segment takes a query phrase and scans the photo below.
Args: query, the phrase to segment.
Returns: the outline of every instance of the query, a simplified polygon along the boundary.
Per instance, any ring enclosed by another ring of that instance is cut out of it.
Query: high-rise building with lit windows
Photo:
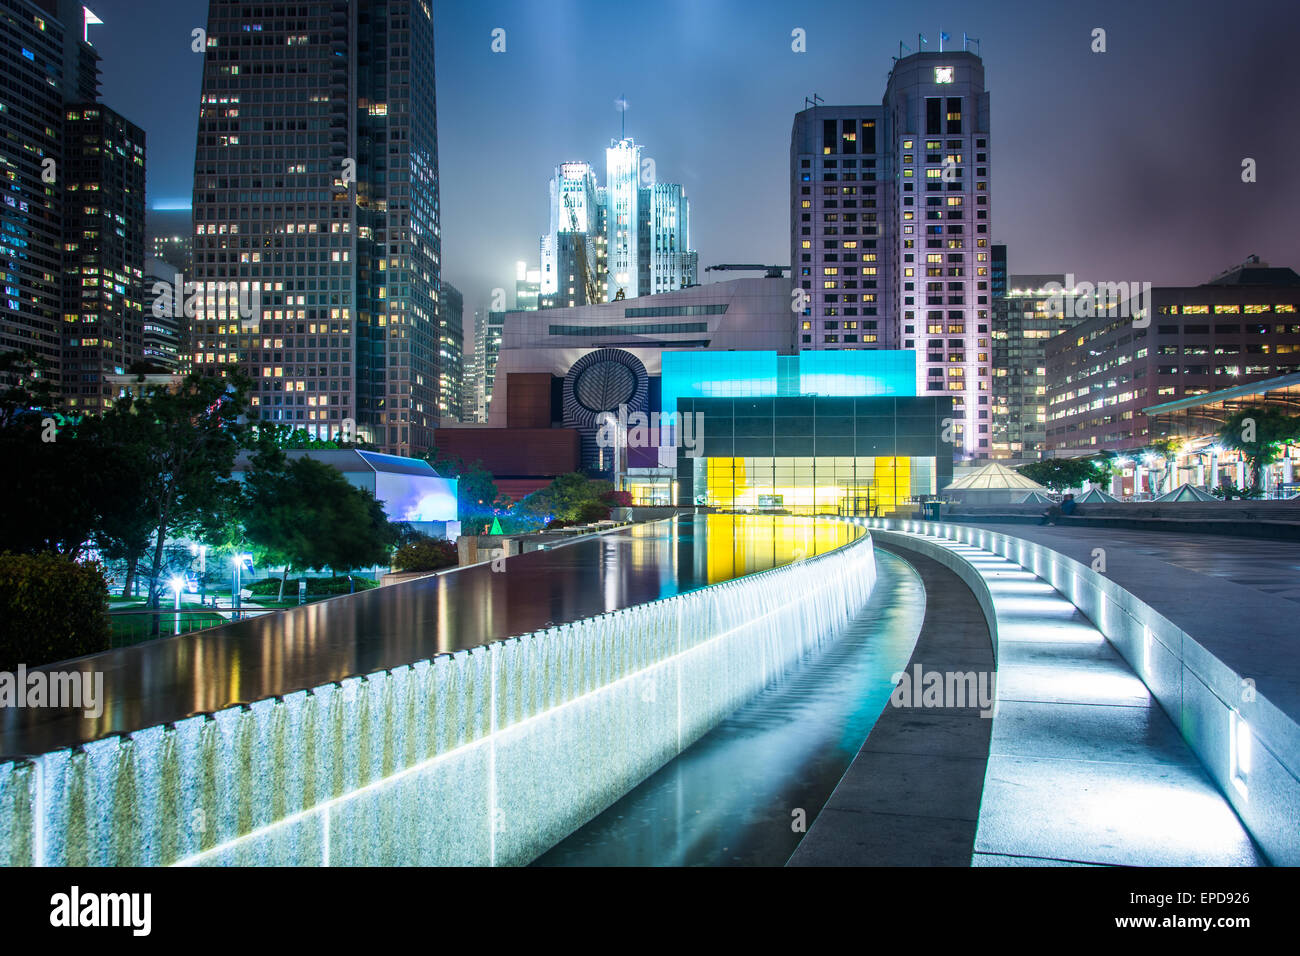
[[[433,20],[428,0],[318,0],[251,7],[239,0],[210,0],[194,184],[194,277],[203,290],[191,337],[194,370],[220,376],[238,367],[254,379],[253,406],[258,417],[333,437],[355,422],[356,433],[389,453],[418,454],[429,447],[439,415],[439,331],[440,247]],[[221,283],[238,287],[238,305],[211,289]]]
[[[73,0],[0,0],[5,43],[0,43],[0,71],[6,79],[0,98],[0,180],[4,185],[0,213],[0,272],[4,294],[0,299],[0,351],[29,352],[41,362],[65,405],[75,411],[98,411],[118,393],[105,377],[119,374],[140,358],[144,239],[145,139],[141,130],[99,102],[99,56],[91,42],[91,27],[103,22]]]
[[[462,397],[464,388],[463,325],[463,297],[460,291],[449,283],[443,281],[439,301],[439,421],[459,421],[462,415]]]
[[[993,364],[992,397],[992,458],[1031,461],[1045,457],[1048,402],[1045,346],[1048,340],[1072,327],[1080,320],[1067,317],[1066,310],[1053,307],[1054,289],[1063,289],[1066,277],[1060,274],[1030,275],[1007,274],[1003,271],[1004,288],[993,298],[992,353]],[[1004,255],[999,261],[1005,271]]]
[[[924,52],[896,60],[881,105],[812,107],[795,115],[791,143],[791,260],[794,283],[807,294],[803,311],[794,315],[802,349],[916,349],[918,394],[951,396],[960,458],[989,457],[991,450],[991,295],[990,284],[989,104],[981,58],[967,51]]]
[[[127,373],[133,364],[144,359],[145,283],[145,132],[112,110],[100,104],[73,105],[65,111],[63,179],[64,203],[64,292],[62,378],[62,399],[70,412],[102,412],[121,394],[114,377]]]

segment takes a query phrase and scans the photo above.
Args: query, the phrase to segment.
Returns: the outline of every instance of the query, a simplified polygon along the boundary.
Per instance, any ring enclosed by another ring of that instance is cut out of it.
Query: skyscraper
[[[594,171],[586,162],[570,162],[559,165],[550,183],[550,225],[548,233],[541,238],[541,302],[546,307],[584,305],[589,303],[582,271],[585,265],[598,290],[598,301],[604,301],[605,283],[597,272],[597,240],[602,232],[603,218]]]
[[[62,393],[67,408],[74,412],[100,412],[110,406],[121,389],[111,378],[127,373],[132,364],[144,358],[145,137],[142,130],[108,108],[94,103],[67,108],[64,127],[64,331]]]
[[[462,397],[464,382],[463,341],[464,337],[463,316],[463,296],[453,285],[443,282],[439,304],[439,421],[459,421],[462,414]]]
[[[639,239],[641,184],[641,147],[628,138],[613,142],[606,151],[607,267],[607,301],[613,300],[621,290],[627,299],[639,296],[641,249]]]
[[[117,393],[104,377],[122,372],[140,356],[143,261],[145,145],[142,131],[98,102],[99,56],[86,38],[89,24],[98,23],[81,4],[67,0],[0,0],[7,42],[0,45],[0,67],[7,78],[0,107],[5,136],[0,141],[0,167],[5,185],[0,211],[0,268],[5,292],[0,299],[0,351],[29,351],[43,361],[69,407],[97,411]]]
[[[194,369],[218,376],[238,367],[254,378],[253,409],[262,420],[282,422],[321,436],[336,435],[354,421],[357,433],[390,453],[417,453],[429,448],[439,413],[438,302],[440,282],[440,234],[432,8],[419,0],[323,0],[252,8],[238,0],[210,0],[194,187],[194,273],[203,293],[192,331]],[[238,314],[229,299],[211,291],[222,284],[236,284],[240,296]]]
[[[796,318],[800,344],[805,349],[900,348],[917,350],[918,394],[947,393],[954,399],[954,428],[962,457],[988,457],[991,449],[990,412],[989,166],[989,100],[980,57],[966,51],[914,53],[895,62],[881,106],[815,106],[796,114],[791,141],[791,252],[795,283],[807,293],[806,308]]]

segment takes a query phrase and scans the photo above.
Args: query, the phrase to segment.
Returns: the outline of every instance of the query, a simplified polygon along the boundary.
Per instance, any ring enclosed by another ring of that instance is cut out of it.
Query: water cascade
[[[832,635],[867,602],[876,578],[872,541],[866,534],[842,548],[787,565],[642,605],[391,669],[0,765],[0,865],[514,865],[527,863],[609,806]]]

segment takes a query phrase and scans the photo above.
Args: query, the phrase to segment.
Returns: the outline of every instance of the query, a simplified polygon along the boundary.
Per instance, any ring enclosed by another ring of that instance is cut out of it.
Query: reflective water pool
[[[862,745],[892,692],[890,675],[906,667],[924,618],[925,596],[918,575],[900,558],[876,549],[878,579],[869,604],[836,641],[813,655],[592,821],[537,860],[535,865],[784,865],[803,835],[796,827],[801,812],[807,829]]]

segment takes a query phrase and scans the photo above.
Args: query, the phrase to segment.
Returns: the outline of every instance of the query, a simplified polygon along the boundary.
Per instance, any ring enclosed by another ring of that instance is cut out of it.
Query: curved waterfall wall
[[[872,540],[866,535],[834,552],[677,596],[449,655],[23,760],[0,765],[0,865],[163,865],[175,863],[265,865],[506,865],[527,863],[618,799],[835,632],[866,603],[876,579]]]

